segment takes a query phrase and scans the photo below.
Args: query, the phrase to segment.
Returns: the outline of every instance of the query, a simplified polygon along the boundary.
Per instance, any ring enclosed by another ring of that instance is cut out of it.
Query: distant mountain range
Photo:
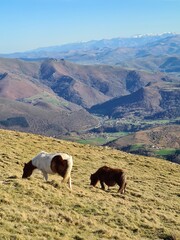
[[[104,118],[112,119],[115,123],[120,119],[136,121],[163,120],[172,120],[180,117],[180,35],[176,34],[168,33],[155,36],[138,36],[130,38],[120,38],[71,44],[55,47],[43,48],[23,53],[16,53],[8,55],[1,55],[0,62],[0,127],[20,130],[52,136],[58,136],[67,135],[74,132],[80,134],[83,132],[102,126]]]
[[[153,35],[138,35],[133,37],[125,38],[116,38],[110,39],[94,40],[86,42],[81,42],[49,47],[39,48],[31,51],[14,53],[10,54],[0,54],[0,57],[13,58],[37,59],[40,58],[63,58],[67,60],[75,62],[92,64],[97,63],[114,64],[118,64],[122,60],[128,59],[133,57],[145,57],[149,55],[160,55],[160,53],[166,54],[166,52],[173,53],[180,53],[179,47],[180,35],[172,33],[163,33],[165,34]]]

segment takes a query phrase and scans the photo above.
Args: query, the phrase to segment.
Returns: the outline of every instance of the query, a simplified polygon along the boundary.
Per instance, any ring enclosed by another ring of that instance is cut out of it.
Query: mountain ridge
[[[146,119],[150,118],[155,119],[161,118],[161,114],[167,116],[174,118],[179,117],[179,113],[180,109],[178,106],[178,102],[180,101],[180,90],[177,86],[177,89],[166,89],[166,87],[162,88],[156,83],[152,84],[149,84],[128,95],[115,98],[101,104],[96,105],[92,106],[89,110],[90,113],[106,115],[113,118],[127,118],[131,111],[132,117],[140,116]],[[171,101],[175,98],[176,99],[172,107]],[[174,112],[173,109],[178,110]]]
[[[55,112],[51,115],[57,116],[57,112],[62,112],[68,115],[77,113],[74,121],[78,121],[78,112],[81,110],[85,111],[83,124],[85,124],[87,118],[91,119],[91,124],[87,126],[94,128],[94,122],[98,125],[98,121],[93,114],[99,113],[95,109],[100,108],[103,116],[107,115],[111,118],[122,118],[143,119],[147,118],[162,119],[166,118],[170,120],[179,116],[179,92],[178,77],[159,72],[150,72],[128,69],[120,66],[102,65],[83,65],[66,61],[67,60],[48,59],[39,61],[31,62],[15,59],[8,59],[0,58],[0,97],[14,101],[13,104],[23,103],[28,105],[28,109],[39,108],[47,112],[48,117],[50,112]],[[17,112],[17,116],[13,116],[10,101],[4,116],[1,114],[1,121],[9,121],[8,119],[12,117],[20,117],[23,115]],[[63,125],[68,133],[69,128],[64,121]],[[59,130],[58,137],[60,134],[60,129],[51,124],[49,125]],[[103,114],[108,110],[108,114]],[[109,102],[112,106],[108,107]]]
[[[5,54],[0,54],[0,57],[13,58],[29,58],[28,56],[32,57],[33,58],[52,57],[54,56],[52,55],[48,55],[48,52],[58,52],[60,53],[80,50],[87,51],[101,49],[106,48],[113,49],[125,47],[130,47],[130,48],[143,46],[143,45],[167,38],[178,36],[178,34],[174,33],[162,33],[164,34],[150,35],[138,35],[133,37],[115,38],[107,39],[95,40],[91,40],[86,42],[70,43],[64,44],[57,46],[43,47],[28,51],[15,53]]]

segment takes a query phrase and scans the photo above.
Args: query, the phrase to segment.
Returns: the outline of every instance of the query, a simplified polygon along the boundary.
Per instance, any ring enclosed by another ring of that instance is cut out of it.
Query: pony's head
[[[22,178],[26,178],[30,177],[33,171],[36,167],[33,166],[31,161],[29,162],[24,164],[23,173]]]
[[[95,187],[99,179],[98,178],[96,175],[97,174],[91,174],[90,179],[91,183],[90,181],[90,185],[94,186]]]

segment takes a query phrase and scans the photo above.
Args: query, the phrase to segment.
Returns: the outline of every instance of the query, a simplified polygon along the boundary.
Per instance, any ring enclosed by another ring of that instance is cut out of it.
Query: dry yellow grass
[[[88,146],[42,136],[3,130],[0,131],[0,239],[22,239],[57,240],[62,239],[69,240],[73,239],[78,240],[104,239],[127,240],[132,240],[165,239],[169,236],[173,236],[180,239],[180,166],[166,161],[153,158],[131,155],[111,148]],[[61,183],[61,177],[57,175],[50,175],[48,184],[43,180],[42,175],[38,172],[34,173],[29,180],[21,179],[23,164],[28,161],[41,150],[52,152],[63,151],[72,155],[74,159],[74,165],[72,173],[72,183],[73,191],[70,193],[67,187]],[[124,168],[127,173],[128,179],[127,191],[124,197],[117,194],[118,186],[112,187],[109,192],[100,190],[100,185],[96,188],[90,188],[89,183],[89,178],[91,173],[104,164],[114,167]]]

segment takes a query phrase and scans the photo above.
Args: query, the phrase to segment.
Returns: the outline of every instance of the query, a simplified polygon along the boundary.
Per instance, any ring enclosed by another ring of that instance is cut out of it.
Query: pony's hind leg
[[[68,186],[71,191],[72,189],[71,176],[65,179],[65,178],[62,179],[62,183],[68,183]]]
[[[119,187],[118,192],[122,194],[125,194],[125,190],[127,183],[124,183],[123,185]]]
[[[123,194],[124,192],[123,188],[121,187],[119,187],[118,192],[118,193]]]
[[[125,191],[127,183],[124,184],[123,193],[125,193]]]
[[[120,187],[118,191],[119,193],[124,194],[125,193],[124,189]]]

